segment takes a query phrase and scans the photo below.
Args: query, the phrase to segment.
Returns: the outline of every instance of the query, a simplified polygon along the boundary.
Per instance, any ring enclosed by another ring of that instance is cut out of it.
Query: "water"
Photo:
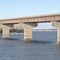
[[[1,34],[0,35],[0,60],[60,60],[60,49],[57,45],[56,43],[57,37],[57,33],[55,30],[54,32],[52,31],[50,32],[33,32],[33,41],[31,42],[24,42],[23,39],[23,33],[22,35],[18,34],[20,35],[10,35],[10,39],[8,40],[6,40],[2,39]]]

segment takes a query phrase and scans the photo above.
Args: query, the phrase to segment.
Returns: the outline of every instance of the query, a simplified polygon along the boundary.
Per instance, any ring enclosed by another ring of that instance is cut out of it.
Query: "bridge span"
[[[37,23],[48,22],[52,22],[52,26],[55,26],[57,29],[57,44],[60,45],[60,14],[49,14],[51,15],[46,15],[38,16],[30,17],[16,18],[2,19],[0,21],[0,28],[3,30],[2,35],[3,38],[9,38],[9,30],[13,27],[20,27],[21,29],[21,26],[24,30],[24,40],[27,41],[31,41],[32,39],[32,28],[37,26]],[[6,31],[7,31],[7,32],[6,33]]]
[[[60,14],[52,14],[48,15],[36,16],[27,17],[19,18],[15,18],[3,19],[0,20],[0,23],[4,24],[7,23],[5,24],[10,23],[31,23],[32,22],[36,23],[39,22],[37,23],[42,22],[47,22],[56,21],[60,21]]]

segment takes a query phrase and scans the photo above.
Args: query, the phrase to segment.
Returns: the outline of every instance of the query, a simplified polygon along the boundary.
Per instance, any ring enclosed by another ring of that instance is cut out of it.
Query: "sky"
[[[0,0],[0,19],[9,18],[23,17],[28,16],[38,16],[48,14],[55,14],[60,13],[60,0]],[[42,29],[46,29],[55,28],[51,26],[51,23],[40,23],[39,22],[38,27],[35,28],[39,28]]]

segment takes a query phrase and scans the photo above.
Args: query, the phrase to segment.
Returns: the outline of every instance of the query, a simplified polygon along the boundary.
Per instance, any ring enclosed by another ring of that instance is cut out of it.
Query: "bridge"
[[[13,18],[9,19],[11,18],[7,19],[1,19],[0,22],[0,28],[1,28],[3,32],[2,33],[2,37],[5,38],[9,38],[9,30],[13,27],[19,27],[24,29],[24,40],[27,41],[31,41],[32,39],[32,28],[37,26],[37,23],[50,22],[52,22],[52,26],[56,27],[57,29],[57,44],[60,45],[60,14],[51,14],[47,15],[37,16],[29,17],[17,18]]]

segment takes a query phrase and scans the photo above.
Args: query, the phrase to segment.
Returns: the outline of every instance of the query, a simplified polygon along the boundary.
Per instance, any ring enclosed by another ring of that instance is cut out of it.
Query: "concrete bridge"
[[[52,26],[55,26],[57,29],[57,44],[60,45],[60,14],[51,14],[49,15],[44,15],[40,16],[28,17],[18,18],[4,19],[0,20],[0,28],[3,30],[2,35],[3,38],[9,38],[9,30],[13,27],[20,27],[21,29],[21,26],[24,30],[24,40],[27,41],[31,41],[32,39],[32,28],[37,26],[37,23],[50,22],[52,22]]]

